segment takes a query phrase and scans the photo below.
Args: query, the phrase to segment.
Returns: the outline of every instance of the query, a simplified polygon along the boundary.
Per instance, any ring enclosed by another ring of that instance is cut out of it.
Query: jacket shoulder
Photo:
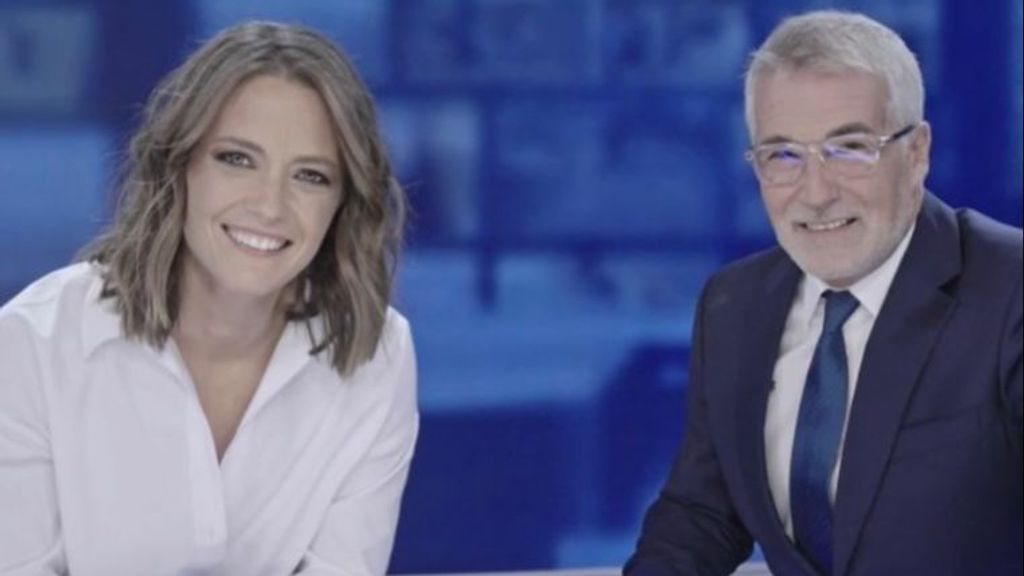
[[[796,270],[796,266],[780,246],[775,246],[746,256],[727,264],[711,276],[705,284],[704,293],[705,298],[710,299],[727,296],[731,299],[744,297],[753,298],[758,297],[765,282],[781,272]]]
[[[974,278],[989,285],[998,285],[1006,283],[1018,284],[1021,280],[1024,257],[1024,232],[1020,229],[1004,224],[976,211],[968,209],[957,209],[956,214],[960,232],[961,250],[965,276]]]

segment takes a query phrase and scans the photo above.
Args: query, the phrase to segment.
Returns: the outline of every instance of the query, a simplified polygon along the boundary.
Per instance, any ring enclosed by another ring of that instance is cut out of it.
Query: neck
[[[221,290],[183,268],[178,314],[172,334],[183,355],[194,358],[201,356],[208,361],[227,362],[262,356],[269,358],[286,324],[285,303],[279,294],[264,296],[242,296]]]

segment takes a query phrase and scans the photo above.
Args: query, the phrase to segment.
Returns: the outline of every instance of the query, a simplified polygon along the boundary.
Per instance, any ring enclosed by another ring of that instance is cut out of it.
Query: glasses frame
[[[843,136],[836,136],[813,142],[791,142],[762,144],[748,148],[744,153],[745,160],[751,164],[758,179],[763,185],[772,186],[783,186],[792,184],[801,180],[806,172],[810,156],[817,157],[823,168],[827,170],[830,163],[826,158],[823,151],[825,144],[831,140]],[[762,177],[762,169],[757,160],[758,153],[763,150],[779,146],[781,143],[803,152],[804,161],[791,179],[772,182]],[[866,177],[872,173],[880,158],[883,151],[887,145],[911,133],[918,127],[920,123],[914,122],[891,134],[882,136],[875,136],[874,147],[874,153],[870,156],[870,162],[866,163],[868,169],[862,176],[843,176],[844,179]],[[868,133],[864,136],[873,136]]]

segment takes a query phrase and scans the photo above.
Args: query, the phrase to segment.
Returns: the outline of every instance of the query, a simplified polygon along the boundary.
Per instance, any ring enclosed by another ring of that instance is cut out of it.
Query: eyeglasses
[[[881,137],[865,133],[858,133],[835,136],[816,143],[783,142],[762,144],[748,149],[744,155],[747,161],[753,164],[758,179],[766,186],[781,186],[795,183],[804,175],[810,155],[817,156],[823,167],[832,177],[852,179],[868,176],[873,172],[885,146],[910,133],[918,126],[915,122],[890,135]]]

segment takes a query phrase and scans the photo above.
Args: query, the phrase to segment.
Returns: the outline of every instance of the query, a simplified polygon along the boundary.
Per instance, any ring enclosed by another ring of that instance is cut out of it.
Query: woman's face
[[[240,84],[227,99],[214,122],[191,156],[186,170],[187,204],[184,227],[186,290],[197,280],[205,293],[230,297],[276,297],[303,271],[315,255],[342,200],[342,168],[330,116],[319,94],[305,84],[273,75],[257,75]]]

